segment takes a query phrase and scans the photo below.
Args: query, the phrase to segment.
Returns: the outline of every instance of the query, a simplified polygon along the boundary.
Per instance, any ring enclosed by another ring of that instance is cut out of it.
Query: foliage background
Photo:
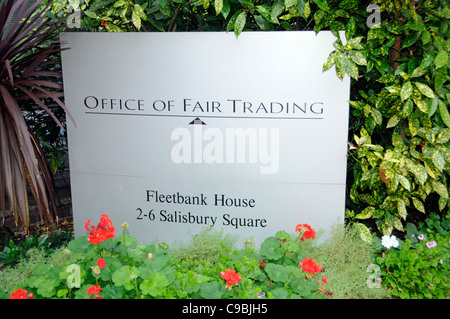
[[[352,80],[350,127],[349,132],[348,191],[346,221],[356,226],[364,238],[371,240],[371,230],[380,234],[405,233],[407,222],[419,223],[433,212],[445,217],[448,213],[449,195],[450,129],[448,69],[449,65],[449,24],[450,10],[445,0],[421,1],[408,0],[372,1],[375,7],[369,7],[366,1],[350,0],[150,0],[56,0],[47,14],[54,19],[64,13],[70,14],[68,21],[69,31],[114,32],[230,31],[238,35],[244,31],[313,30],[317,33],[323,30],[331,30],[336,36],[335,49],[324,62],[323,71],[334,69],[338,77],[350,76]],[[339,38],[338,30],[345,30],[345,38]]]

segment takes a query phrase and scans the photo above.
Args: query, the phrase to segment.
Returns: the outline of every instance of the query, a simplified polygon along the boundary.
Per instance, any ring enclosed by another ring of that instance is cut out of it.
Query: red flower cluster
[[[31,293],[27,294],[27,290],[25,289],[18,289],[12,293],[9,298],[10,299],[33,299],[33,293]]]
[[[97,262],[97,266],[101,269],[104,269],[106,265],[105,260],[103,258],[99,258]]]
[[[97,286],[90,286],[87,291],[87,295],[94,294],[94,295],[98,295],[102,289],[99,285],[95,285]]]
[[[311,276],[317,273],[321,272],[322,268],[320,264],[319,266],[313,259],[314,258],[306,258],[298,264],[300,268],[301,266],[303,271],[308,273]]]
[[[107,26],[105,25],[109,22],[102,20],[101,22],[101,26]]]
[[[315,230],[309,225],[307,224],[298,224],[296,227],[296,232],[300,232],[300,236],[301,236],[300,240],[303,241],[306,239],[310,239],[310,238],[314,239],[316,234]]]
[[[88,239],[91,244],[98,245],[100,241],[101,242],[114,237],[115,231],[115,229],[111,221],[108,216],[109,215],[103,214],[105,215],[101,215],[101,218],[99,223],[97,227],[93,226],[89,230],[90,218],[85,224],[85,229],[90,232],[88,236]]]
[[[233,284],[237,284],[236,285],[241,281],[241,276],[233,270],[232,270],[228,268],[225,272],[223,270],[220,274],[222,279],[226,280],[226,285],[231,288]]]

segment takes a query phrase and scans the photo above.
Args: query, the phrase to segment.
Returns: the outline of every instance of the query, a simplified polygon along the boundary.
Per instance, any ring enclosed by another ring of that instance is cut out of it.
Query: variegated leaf
[[[420,212],[425,213],[425,209],[423,203],[418,199],[414,197],[412,197],[412,201],[415,208],[420,211]]]
[[[443,156],[438,150],[434,149],[432,152],[432,161],[434,165],[438,168],[440,172],[442,172],[445,166],[445,160]]]
[[[428,177],[428,174],[426,170],[423,166],[419,164],[415,164],[412,160],[408,159],[406,159],[406,164],[407,168],[410,172],[414,174],[414,175],[417,179],[421,185],[424,185]]]
[[[404,176],[399,174],[396,175],[396,176],[400,183],[402,187],[409,191],[411,191],[411,184],[409,180]]]
[[[356,227],[362,240],[368,243],[372,243],[372,234],[368,227],[361,223],[354,223],[353,225]]]
[[[432,98],[434,97],[434,93],[432,89],[427,85],[419,82],[414,82],[415,86],[418,88],[421,93],[427,97]]]
[[[355,218],[360,219],[366,219],[370,218],[375,210],[375,208],[371,206],[370,206],[366,208],[361,212],[362,213],[356,215]]]
[[[448,190],[445,185],[437,181],[432,180],[434,181],[431,182],[434,190],[443,198],[447,200],[449,199]]]
[[[407,81],[409,82],[404,83],[401,89],[400,94],[401,100],[404,101],[410,97],[412,92],[412,87],[411,82]]]
[[[401,224],[401,220],[397,217],[393,217],[393,224],[394,228],[398,229],[397,230],[401,231],[405,230],[402,228],[404,228],[402,222]]]
[[[404,219],[406,219],[407,215],[406,205],[403,199],[399,198],[397,201],[397,210],[400,216]]]

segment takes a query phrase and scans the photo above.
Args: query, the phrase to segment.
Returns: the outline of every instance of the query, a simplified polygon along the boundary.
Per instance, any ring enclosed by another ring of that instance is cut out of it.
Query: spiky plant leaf
[[[30,222],[28,196],[28,188],[35,198],[41,218],[48,226],[54,225],[57,215],[53,191],[52,178],[39,142],[25,120],[21,105],[23,101],[32,102],[47,113],[63,130],[63,125],[47,105],[48,101],[54,101],[70,115],[61,99],[62,95],[62,89],[61,72],[54,67],[59,63],[58,56],[60,51],[59,44],[55,41],[57,33],[63,27],[64,17],[57,21],[52,21],[46,16],[45,12],[51,2],[44,8],[39,7],[39,0],[30,6],[28,0],[6,0],[0,10],[0,170],[0,209],[4,218],[8,209],[13,216],[16,223],[28,230]]]

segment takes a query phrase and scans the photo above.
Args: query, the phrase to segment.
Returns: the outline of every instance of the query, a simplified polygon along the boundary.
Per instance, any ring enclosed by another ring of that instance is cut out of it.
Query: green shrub
[[[55,265],[60,267],[69,262],[75,257],[73,253],[72,254],[64,247],[58,248],[60,249],[55,250],[50,253],[44,250],[34,248],[29,250],[27,258],[20,258],[16,264],[7,267],[0,273],[0,291],[8,292],[19,286],[23,286],[26,280],[33,275],[34,268],[39,265],[45,265],[48,267]],[[0,293],[0,298],[3,298],[2,294]]]
[[[398,248],[390,248],[379,257],[377,259],[377,263],[381,266],[382,270],[383,281],[385,285],[391,287],[393,295],[403,299],[415,299],[420,298],[437,299],[448,299],[450,295],[449,273],[450,267],[450,250],[449,215],[441,222],[436,215],[432,215],[425,223],[421,224],[422,228],[417,229],[414,225],[409,224],[407,239],[399,244]]]
[[[375,258],[376,246],[361,239],[358,230],[350,225],[346,227],[336,227],[333,232],[330,241],[322,247],[315,249],[311,252],[324,267],[323,275],[328,279],[327,290],[333,293],[332,298],[339,299],[347,298],[366,299],[376,299],[389,298],[391,295],[389,289],[379,282],[379,269],[375,264]]]
[[[449,201],[448,184],[449,168],[450,114],[448,110],[450,95],[448,76],[450,46],[448,42],[450,10],[445,0],[415,2],[411,0],[387,1],[374,1],[382,13],[376,25],[368,24],[374,11],[368,10],[368,1],[354,0],[271,0],[255,1],[219,0],[201,1],[171,0],[149,1],[139,0],[127,1],[117,0],[77,1],[54,0],[49,16],[56,15],[62,10],[72,12],[75,4],[81,18],[78,31],[112,32],[127,31],[234,31],[237,37],[242,31],[301,30],[331,30],[336,37],[333,50],[323,65],[324,72],[334,67],[337,77],[351,76],[351,87],[349,141],[347,221],[356,224],[363,235],[370,229],[379,231],[383,235],[389,235],[394,231],[404,232],[406,221],[419,219],[433,211],[445,214]]]
[[[94,298],[129,299],[166,298],[201,298],[212,299],[235,298],[249,299],[264,298],[326,298],[323,287],[326,280],[321,278],[321,267],[300,250],[303,234],[294,236],[282,231],[264,241],[257,252],[248,241],[243,249],[232,249],[229,238],[226,237],[225,244],[220,246],[224,249],[215,248],[214,259],[194,263],[197,251],[192,256],[184,254],[187,258],[177,259],[172,257],[166,244],[138,245],[137,239],[126,234],[127,225],[123,224],[123,233],[114,238],[115,230],[107,215],[101,215],[101,221],[97,227],[92,226],[89,234],[70,241],[59,262],[52,263],[28,261],[22,278],[15,283],[1,288],[1,296],[5,298],[13,293],[13,289],[26,289],[26,297],[31,293],[34,298],[66,298],[85,299]],[[206,232],[198,237],[205,241],[212,238],[218,238],[216,234]]]

